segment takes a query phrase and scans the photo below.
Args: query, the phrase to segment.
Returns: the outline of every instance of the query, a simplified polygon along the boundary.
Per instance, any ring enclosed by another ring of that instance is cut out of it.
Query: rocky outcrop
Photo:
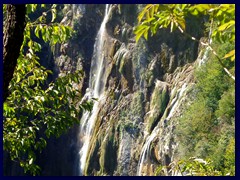
[[[177,122],[177,117],[181,115],[185,103],[187,103],[187,95],[194,83],[193,70],[194,62],[197,58],[197,50],[198,44],[188,39],[177,32],[171,34],[166,30],[159,31],[158,35],[148,41],[141,39],[137,45],[132,30],[136,22],[128,20],[136,16],[141,5],[115,5],[112,10],[112,15],[106,26],[108,35],[107,46],[103,53],[107,57],[104,68],[108,75],[104,94],[106,98],[105,103],[101,105],[96,121],[94,132],[91,137],[90,148],[85,169],[85,175],[136,175],[139,170],[139,162],[143,152],[142,149],[147,142],[150,135],[154,133],[146,153],[144,163],[141,167],[140,175],[153,175],[156,168],[160,165],[167,165],[176,158],[176,150],[177,144],[174,133],[175,126]],[[126,20],[126,9],[133,9]],[[200,37],[200,31],[193,36]],[[186,26],[192,26],[191,23]]]
[[[133,29],[137,22],[137,16],[143,5],[130,4],[112,5],[111,16],[106,24],[107,36],[104,46],[104,68],[106,79],[104,90],[105,102],[100,104],[90,142],[84,174],[85,175],[154,175],[156,168],[160,165],[167,165],[177,158],[177,141],[174,132],[177,121],[188,101],[189,92],[194,85],[194,63],[198,55],[198,44],[177,31],[172,33],[164,29],[159,31],[155,37],[149,37],[148,41],[141,39],[136,44]],[[83,94],[88,86],[95,39],[104,14],[104,5],[64,5],[64,15],[62,23],[72,26],[76,32],[71,40],[64,44],[59,44],[52,48],[53,52],[54,65],[53,69],[56,76],[61,76],[82,69],[85,75],[83,84],[79,86]],[[79,150],[82,143],[78,138],[80,128],[75,125],[69,132],[58,139],[50,139],[47,147],[39,157],[39,161],[43,170],[41,175],[78,175],[79,163]],[[200,18],[198,22],[193,22],[189,19],[185,27],[189,33],[198,38],[202,36]],[[172,175],[166,171],[164,175]]]

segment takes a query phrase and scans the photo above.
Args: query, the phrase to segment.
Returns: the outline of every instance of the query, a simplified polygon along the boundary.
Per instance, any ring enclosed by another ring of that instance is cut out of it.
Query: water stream
[[[138,163],[137,174],[137,176],[141,176],[142,174],[143,165],[146,163],[148,163],[148,161],[147,161],[149,157],[149,151],[151,142],[153,141],[156,136],[157,136],[158,132],[159,129],[155,127],[151,134],[148,136],[143,147],[141,151],[140,159]]]
[[[158,134],[159,130],[159,126],[157,125],[151,133],[151,134],[147,136],[146,140],[141,151],[140,158],[138,163],[137,174],[139,176],[143,175],[147,175],[148,174],[143,174],[143,167],[146,165],[150,165],[150,162],[148,161],[150,156],[150,146],[152,142]],[[181,87],[181,88],[177,90],[177,92],[175,96],[171,102],[170,107],[171,105],[171,109],[166,119],[167,120],[169,120],[177,110],[180,105],[180,103],[184,94],[185,93],[188,86],[187,87],[187,83],[184,83]]]
[[[80,131],[80,140],[82,144],[82,146],[79,152],[80,159],[79,166],[79,175],[84,175],[84,171],[86,163],[88,151],[89,151],[89,147],[92,134],[99,109],[99,105],[104,102],[104,93],[103,95],[106,80],[105,69],[105,60],[104,47],[107,36],[106,29],[106,24],[109,18],[109,16],[111,12],[111,5],[107,4],[105,8],[105,14],[100,28],[97,35],[95,43],[90,73],[89,88],[88,88],[84,98],[88,99],[93,97],[97,99],[98,99],[94,104],[91,112],[85,112],[81,120]]]

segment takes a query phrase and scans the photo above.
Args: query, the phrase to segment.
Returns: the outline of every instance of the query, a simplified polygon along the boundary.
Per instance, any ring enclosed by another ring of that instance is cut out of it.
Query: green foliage
[[[62,43],[66,41],[73,34],[73,30],[68,26],[63,25],[57,22],[55,22],[57,14],[56,5],[57,4],[53,4],[49,9],[46,9],[46,5],[34,4],[27,4],[27,14],[30,14],[35,12],[37,8],[39,8],[43,9],[42,15],[41,15],[37,18],[38,19],[32,20],[27,16],[28,21],[26,25],[26,28],[24,36],[24,44],[29,41],[31,41],[33,37],[31,32],[33,31],[36,37],[42,39],[46,42],[50,43],[50,45],[54,45],[57,43]],[[50,13],[52,17],[51,20],[47,20]]]
[[[212,18],[215,23],[215,26],[217,26],[213,29],[212,38],[222,43],[225,42],[235,43],[235,4],[222,4],[218,5],[209,10],[210,17]]]
[[[195,16],[205,15],[209,16],[210,21],[214,21],[215,27],[212,34],[212,38],[220,41],[224,42],[228,41],[233,42],[235,41],[235,4],[197,4],[193,5],[189,4],[147,4],[143,10],[139,13],[138,18],[138,25],[135,30],[136,38],[137,42],[142,35],[147,39],[147,31],[150,31],[152,35],[156,34],[157,30],[163,28],[168,28],[170,25],[170,30],[171,32],[178,27],[181,32],[185,31],[185,25],[186,27],[185,18],[191,14]]]
[[[140,37],[144,36],[145,39],[148,39],[148,32],[150,31],[152,35],[156,34],[157,30],[163,28],[168,28],[170,25],[170,30],[171,32],[177,28],[177,26],[180,26],[184,31],[185,29],[185,21],[184,16],[185,12],[185,8],[189,6],[190,5],[178,4],[160,4],[149,4],[139,13],[138,20],[139,25],[135,28],[134,32],[136,35],[136,39],[137,43],[140,38]]]
[[[41,51],[41,45],[33,40],[32,31],[34,31],[37,37],[52,45],[58,43],[65,41],[69,38],[71,29],[58,23],[52,23],[55,19],[56,10],[54,10],[56,6],[52,5],[50,10],[44,13],[34,22],[28,21],[24,34],[24,39],[17,65],[13,78],[10,83],[9,88],[10,95],[4,103],[4,109],[3,113],[4,117],[3,124],[3,148],[10,154],[11,160],[19,162],[21,167],[23,167],[25,172],[30,171],[34,176],[40,172],[40,167],[36,163],[36,151],[41,151],[46,147],[47,139],[52,136],[58,137],[69,129],[70,127],[79,122],[79,115],[82,110],[91,110],[92,106],[92,102],[87,102],[79,103],[81,99],[81,93],[77,87],[81,80],[83,73],[80,71],[58,78],[53,82],[47,83],[48,76],[51,72],[39,64],[39,58],[36,54]],[[45,8],[45,5],[30,4],[32,5],[27,5],[27,10],[28,14],[34,12],[38,8]],[[44,18],[48,12],[52,12],[52,17],[51,24],[43,24],[46,23]]]
[[[207,99],[207,105],[214,111],[216,110],[218,106],[218,102],[223,94],[225,92],[229,89],[234,87],[234,82],[227,77],[222,67],[218,62],[216,58],[212,55],[210,55],[207,62],[197,69],[195,75],[196,75],[197,83],[197,87],[200,92],[198,93],[202,96]],[[229,43],[220,44],[214,42],[213,46],[217,48],[219,50],[216,52],[220,55],[224,55],[227,52],[234,46]],[[229,69],[234,69],[234,63],[230,61],[223,61],[224,65]]]
[[[185,159],[193,156],[213,159],[212,166],[216,169],[234,174],[234,160],[232,150],[227,151],[226,149],[231,138],[234,138],[235,104],[235,85],[233,81],[229,79],[229,75],[234,81],[235,67],[234,61],[235,59],[235,4],[230,4],[147,4],[138,15],[138,24],[134,30],[137,43],[142,36],[147,40],[150,32],[152,37],[160,28],[169,28],[171,33],[176,29],[193,40],[200,41],[186,32],[186,18],[192,16],[197,18],[201,16],[207,17],[210,23],[206,23],[206,32],[211,32],[210,37],[214,45],[200,42],[203,45],[208,47],[214,55],[211,55],[206,63],[199,68],[195,74],[197,83],[195,94],[193,94],[195,100],[192,104],[188,106],[180,119],[176,130],[180,145],[179,153],[181,158]],[[201,168],[190,163],[191,168],[198,169],[202,175],[207,175],[209,172],[201,172]],[[234,146],[231,142],[230,149]],[[226,155],[227,153],[232,155]]]
[[[160,166],[156,169],[155,174],[156,176],[161,175],[165,175],[164,169],[165,170],[167,167],[174,175],[189,176],[216,176],[231,175],[229,174],[225,174],[223,173],[225,172],[216,170],[213,165],[211,160],[206,160],[194,157],[190,157],[190,158],[186,160],[182,160],[175,162],[170,163],[169,166]]]
[[[235,115],[235,89],[233,86],[229,88],[227,92],[226,90],[221,97],[221,99],[219,101],[218,108],[216,112],[215,112],[217,117],[221,117],[220,118],[225,120],[227,123],[232,124],[233,124],[233,118]]]
[[[218,101],[221,97],[222,93],[227,89],[227,83],[223,83],[224,79],[224,74],[220,65],[215,61],[208,61],[206,64],[202,65],[203,66],[196,71],[197,87],[200,92],[202,97],[205,98],[207,105],[214,111],[215,111],[218,105]]]
[[[212,149],[213,149],[211,156],[211,158],[213,161],[213,165],[218,169],[227,173],[229,173],[231,168],[231,166],[226,166],[226,160],[224,156],[225,156],[227,149],[231,139],[234,139],[235,133],[235,127],[222,122],[221,124],[221,128],[219,128],[219,130],[218,134],[217,141]],[[233,160],[233,164],[230,165],[233,165],[235,164],[235,160]],[[233,157],[235,157],[234,154]]]
[[[190,157],[188,156],[193,156],[197,155],[195,153],[201,157],[209,151],[209,148],[204,148],[203,143],[204,141],[208,141],[209,137],[208,138],[210,129],[211,130],[213,122],[212,115],[211,111],[207,108],[205,100],[206,99],[200,98],[193,102],[193,103],[183,115],[180,119],[179,121],[179,125],[177,127],[177,131],[178,137],[180,141],[180,146],[182,146],[181,150],[184,155],[185,156]],[[194,150],[195,148],[197,151],[196,153]]]
[[[232,137],[229,142],[228,147],[227,145],[226,151],[224,156],[225,160],[224,162],[225,168],[225,173],[226,173],[230,175],[235,175],[235,139],[236,138]]]
[[[206,27],[206,31],[212,31],[209,38],[216,41],[220,43],[230,42],[231,44],[235,43],[235,4],[193,4],[195,5],[187,4],[147,4],[143,10],[139,13],[138,18],[138,25],[135,27],[134,32],[136,35],[136,41],[138,42],[142,35],[147,41],[149,32],[150,31],[152,36],[157,33],[158,30],[162,28],[170,28],[170,32],[178,28],[182,34],[183,33],[193,40],[198,40],[190,35],[185,31],[186,27],[185,19],[190,15],[196,16],[194,17],[204,16],[208,17],[210,23]],[[235,59],[235,47],[224,55],[220,57],[211,47],[211,50],[219,59],[221,65],[222,65],[221,60],[230,58],[233,62]],[[230,74],[226,68],[225,71],[234,79],[236,78]],[[205,44],[205,46],[209,46],[209,44]]]
[[[195,100],[188,106],[179,120],[179,124],[177,127],[177,132],[180,143],[180,148],[179,153],[181,154],[181,158],[187,158],[194,156],[204,158],[211,158],[214,168],[225,173],[225,174],[229,173],[233,176],[233,164],[226,166],[226,162],[225,153],[227,150],[230,139],[234,138],[235,134],[235,84],[224,72],[221,66],[214,56],[210,56],[208,61],[199,68],[197,70],[195,74],[197,83],[196,86]],[[224,43],[218,49],[218,54],[224,54],[232,46],[228,43]],[[230,69],[235,68],[231,61],[226,61],[226,66]],[[219,47],[218,43],[213,46]]]

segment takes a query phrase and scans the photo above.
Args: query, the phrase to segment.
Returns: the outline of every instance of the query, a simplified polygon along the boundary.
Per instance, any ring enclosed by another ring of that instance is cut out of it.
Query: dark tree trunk
[[[3,46],[4,44],[3,53],[3,101],[5,101],[8,96],[9,92],[8,89],[9,83],[13,77],[13,75],[15,68],[17,64],[17,60],[19,56],[20,49],[23,41],[25,24],[25,17],[26,11],[25,4],[20,4],[16,5],[8,4],[6,9],[7,11],[6,20],[4,24],[4,33]]]

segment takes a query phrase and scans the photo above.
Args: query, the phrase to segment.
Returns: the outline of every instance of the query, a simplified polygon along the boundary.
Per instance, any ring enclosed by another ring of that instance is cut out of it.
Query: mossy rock
[[[109,130],[105,136],[106,136],[104,139],[100,148],[100,156],[99,160],[100,166],[100,172],[104,174],[113,175],[113,173],[116,167],[117,161],[117,147],[115,141],[114,133],[114,129],[111,125],[112,129],[113,130]]]
[[[93,175],[92,173],[95,171],[99,171],[100,169],[100,165],[98,159],[99,159],[99,155],[100,141],[97,139],[95,139],[95,142],[91,143],[92,145],[88,156],[86,162],[84,173],[84,175]]]
[[[154,90],[151,99],[150,106],[150,110],[151,112],[147,122],[147,126],[148,132],[151,132],[153,129],[157,124],[163,115],[165,111],[169,101],[169,91],[167,83],[162,82],[160,81],[156,81],[155,89]]]
[[[131,92],[133,88],[134,81],[132,73],[132,62],[128,53],[126,53],[122,58],[120,62],[119,71],[126,81],[127,85],[127,86],[130,90]]]
[[[139,92],[135,92],[133,95],[133,98],[131,104],[131,112],[135,115],[139,115],[139,116],[144,113],[144,109],[143,105],[144,97],[143,93],[138,91]]]

